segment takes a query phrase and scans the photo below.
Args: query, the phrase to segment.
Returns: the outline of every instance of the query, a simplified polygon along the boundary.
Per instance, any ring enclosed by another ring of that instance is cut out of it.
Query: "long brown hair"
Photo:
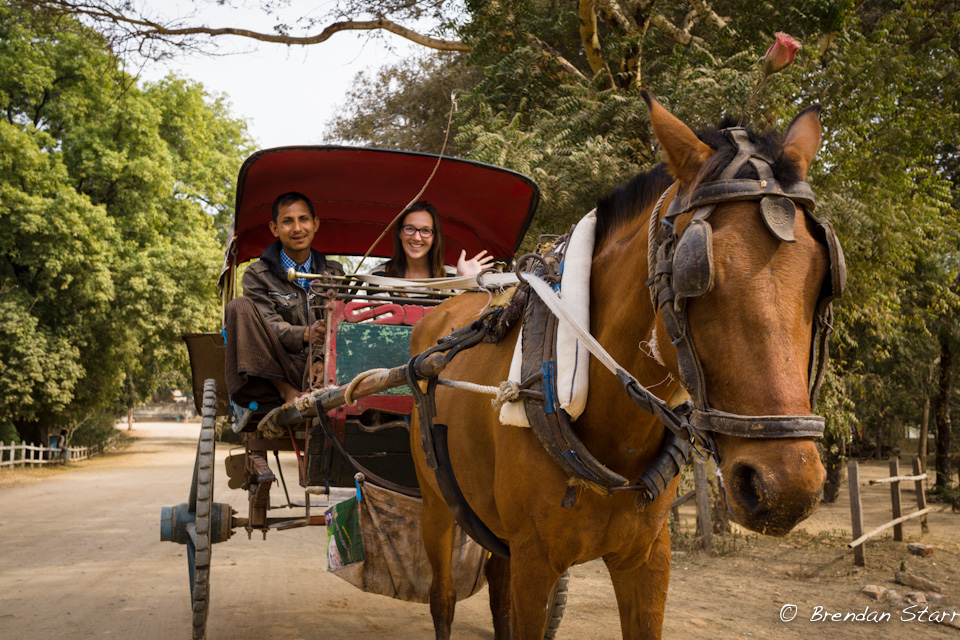
[[[410,206],[403,214],[394,227],[393,236],[394,253],[392,257],[384,266],[386,276],[404,278],[407,270],[407,257],[402,245],[401,236],[405,220],[411,213],[422,211],[429,213],[432,219],[434,234],[433,241],[427,255],[430,272],[430,277],[442,277],[446,275],[444,264],[444,238],[438,212],[433,205],[425,201],[419,201]]]

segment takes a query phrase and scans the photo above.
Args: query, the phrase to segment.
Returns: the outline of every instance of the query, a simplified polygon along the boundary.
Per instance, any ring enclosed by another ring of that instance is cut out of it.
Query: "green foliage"
[[[349,91],[340,113],[327,124],[327,138],[347,144],[364,144],[376,147],[439,153],[443,145],[449,119],[452,92],[463,93],[475,87],[482,77],[478,68],[467,65],[463,56],[433,54],[407,59],[396,65],[383,68],[374,76],[364,70],[355,77],[353,89]],[[448,139],[445,155],[458,156],[459,151],[456,145],[457,127],[453,126]]]
[[[19,444],[21,441],[19,434],[14,425],[10,422],[0,422],[0,442],[7,444]],[[9,454],[7,456],[9,460]]]
[[[23,426],[39,422],[69,429],[107,419],[104,412],[124,409],[150,396],[159,385],[184,378],[187,357],[178,337],[185,332],[216,328],[218,319],[215,285],[220,260],[217,237],[223,234],[233,196],[236,168],[251,149],[243,122],[232,119],[224,99],[207,94],[200,85],[175,77],[142,87],[128,75],[98,35],[66,17],[49,24],[5,7],[0,9],[0,227],[0,418]]]
[[[875,433],[917,423],[923,398],[934,393],[934,363],[943,341],[960,346],[960,146],[960,7],[957,2],[924,0],[862,2],[831,0],[786,4],[717,0],[702,5],[729,19],[726,26],[695,16],[685,45],[669,27],[685,24],[689,3],[634,3],[637,18],[658,18],[643,26],[625,27],[603,7],[625,7],[625,2],[596,3],[603,68],[591,69],[581,38],[576,4],[546,0],[473,0],[460,24],[460,36],[475,49],[460,60],[483,71],[479,84],[461,94],[457,143],[461,155],[512,168],[536,178],[544,197],[523,249],[529,249],[539,233],[561,233],[591,208],[598,194],[656,163],[658,156],[638,87],[646,87],[680,118],[696,129],[714,124],[726,113],[740,114],[759,79],[760,61],[775,31],[786,31],[805,43],[793,66],[769,78],[744,115],[758,126],[783,129],[802,107],[822,103],[823,145],[808,177],[819,196],[817,215],[833,222],[846,252],[850,288],[836,308],[834,358],[823,387],[819,409],[827,417],[832,444],[855,432]],[[408,89],[399,83],[390,87],[392,102],[401,103]],[[357,122],[348,116],[337,121],[341,135]],[[632,65],[636,65],[637,84],[627,84]]]
[[[70,437],[69,446],[77,447],[90,446],[104,442],[110,437],[117,433],[113,414],[96,412],[84,417],[75,427]]]

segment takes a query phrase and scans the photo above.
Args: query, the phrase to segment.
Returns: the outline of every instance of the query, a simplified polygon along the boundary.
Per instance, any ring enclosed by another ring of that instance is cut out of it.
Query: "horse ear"
[[[665,159],[671,174],[683,184],[688,184],[693,181],[702,166],[713,153],[712,149],[701,141],[690,128],[664,108],[651,94],[644,90],[641,93],[650,111],[651,122],[654,134],[664,151]]]
[[[820,118],[821,106],[817,104],[803,110],[796,116],[787,129],[783,150],[784,155],[796,165],[804,180],[810,165],[820,145],[821,139],[821,129]]]

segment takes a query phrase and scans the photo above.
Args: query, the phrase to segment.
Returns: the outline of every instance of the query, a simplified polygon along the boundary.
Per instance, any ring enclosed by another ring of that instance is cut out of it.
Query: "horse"
[[[670,542],[666,519],[679,479],[674,477],[659,496],[646,504],[627,490],[607,494],[581,489],[572,508],[561,507],[571,480],[528,429],[501,425],[488,397],[440,387],[435,394],[436,420],[448,425],[449,459],[466,502],[483,524],[509,548],[509,558],[492,555],[486,569],[496,639],[543,639],[551,590],[568,567],[599,558],[606,563],[615,591],[623,638],[660,638],[670,572]],[[752,417],[781,426],[797,416],[813,418],[810,391],[817,330],[814,319],[831,271],[830,246],[818,236],[817,221],[789,200],[787,242],[765,225],[759,199],[735,199],[716,202],[711,212],[713,269],[709,291],[686,299],[687,333],[699,363],[701,388],[690,392],[710,404],[700,415]],[[717,130],[699,136],[645,91],[653,132],[665,159],[657,169],[641,174],[598,202],[596,242],[592,260],[590,326],[595,338],[637,381],[664,400],[682,392],[681,383],[690,379],[662,306],[658,310],[644,284],[650,279],[651,229],[665,227],[660,214],[674,207],[677,238],[696,223],[687,202],[698,185],[715,184],[736,151]],[[816,509],[826,476],[814,442],[815,429],[780,430],[774,439],[723,427],[719,418],[709,435],[731,519],[752,530],[782,536]],[[636,478],[654,459],[667,433],[663,421],[638,407],[596,359],[591,357],[589,399],[573,428],[588,450],[606,466],[627,478]],[[423,541],[432,569],[430,608],[438,640],[450,638],[456,596],[451,579],[451,547],[455,521],[421,445],[422,419],[415,413],[411,425],[411,447],[423,501]],[[768,158],[780,185],[802,183],[821,141],[819,105],[800,111],[783,135],[744,133]],[[518,331],[515,327],[500,344],[483,343],[459,353],[448,365],[444,377],[490,385],[506,380]],[[411,337],[411,353],[421,353],[455,329],[474,322],[490,298],[484,293],[465,293],[442,304],[418,323]],[[747,161],[736,176],[759,184],[756,166]]]

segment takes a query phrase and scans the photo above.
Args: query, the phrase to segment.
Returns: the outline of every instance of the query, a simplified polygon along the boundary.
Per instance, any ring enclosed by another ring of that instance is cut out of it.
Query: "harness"
[[[818,415],[749,416],[727,413],[709,407],[703,370],[692,339],[687,318],[687,300],[707,294],[713,287],[715,266],[712,251],[712,228],[708,220],[718,203],[760,200],[761,216],[768,230],[781,242],[793,242],[796,205],[813,221],[829,252],[829,271],[820,291],[814,319],[809,360],[809,398],[813,409],[825,371],[833,319],[832,301],[841,296],[847,279],[843,252],[831,224],[814,217],[815,197],[807,182],[798,182],[786,188],[773,178],[772,160],[757,150],[741,127],[722,131],[737,153],[717,180],[699,184],[689,195],[673,187],[667,189],[656,204],[650,218],[648,256],[650,278],[647,283],[654,307],[660,311],[667,331],[677,349],[680,380],[693,399],[672,409],[615,362],[590,334],[580,331],[578,337],[598,360],[613,372],[635,404],[660,420],[667,428],[660,450],[652,463],[634,483],[606,467],[589,452],[574,430],[571,419],[557,403],[555,341],[558,318],[576,326],[551,288],[559,281],[556,255],[527,254],[517,261],[517,276],[535,295],[528,295],[522,328],[524,345],[539,345],[523,356],[521,394],[530,426],[544,450],[571,478],[562,506],[569,509],[576,503],[576,487],[584,486],[604,495],[620,491],[637,491],[639,505],[657,498],[684,465],[691,451],[703,458],[717,455],[713,432],[751,438],[821,437],[825,420]],[[419,363],[435,351],[447,352],[448,362],[457,353],[480,342],[491,330],[501,310],[487,311],[480,319],[440,340],[438,345],[409,361],[408,376],[420,415],[422,445],[428,466],[434,469],[440,491],[462,528],[489,551],[508,558],[510,549],[485,526],[468,505],[457,484],[446,447],[447,425],[434,424],[436,377],[428,380],[426,392],[421,391]],[[757,171],[758,179],[738,179],[734,177],[747,162]],[[692,210],[692,219],[681,234],[676,232],[676,218]],[[675,194],[662,218],[661,209],[671,191]]]

